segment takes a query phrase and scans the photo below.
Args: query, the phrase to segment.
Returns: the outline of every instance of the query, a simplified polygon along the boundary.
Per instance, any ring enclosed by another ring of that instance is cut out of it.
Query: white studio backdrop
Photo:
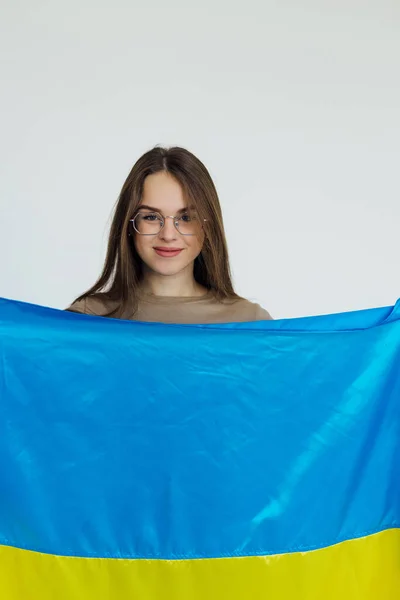
[[[1,151],[0,296],[62,308],[93,283],[103,263],[110,213],[125,178],[137,157],[156,144],[181,145],[195,153],[208,166],[217,186],[224,212],[235,282],[239,293],[264,305],[276,318],[334,312],[391,304],[400,296],[399,245],[400,199],[400,0],[204,0],[200,1],[72,0],[2,0],[1,35],[2,54]]]

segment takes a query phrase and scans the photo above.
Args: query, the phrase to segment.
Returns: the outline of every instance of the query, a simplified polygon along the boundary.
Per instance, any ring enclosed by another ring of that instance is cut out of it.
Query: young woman
[[[97,282],[71,305],[68,310],[93,315],[153,322],[192,324],[253,321],[271,319],[270,315],[263,308],[240,297],[235,293],[232,283],[220,204],[214,184],[205,166],[190,151],[177,147],[168,149],[156,147],[143,155],[135,164],[123,186],[114,213],[103,272]]]

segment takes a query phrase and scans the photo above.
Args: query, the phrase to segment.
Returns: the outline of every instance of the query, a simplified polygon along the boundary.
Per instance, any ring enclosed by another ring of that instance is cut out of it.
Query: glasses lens
[[[162,228],[163,224],[163,220],[161,216],[157,213],[138,213],[134,220],[134,226],[137,232],[144,235],[157,235]]]
[[[198,233],[199,229],[199,221],[196,215],[192,213],[188,214],[184,214],[176,221],[176,225],[179,231],[183,235],[194,235]]]

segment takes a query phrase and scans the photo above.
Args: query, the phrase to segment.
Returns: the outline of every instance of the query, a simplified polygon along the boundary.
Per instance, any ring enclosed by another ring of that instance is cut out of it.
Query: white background
[[[276,318],[349,310],[393,303],[400,295],[399,242],[400,208],[400,0],[208,0],[188,1],[2,0],[1,35],[2,46],[1,155],[0,295],[61,308],[94,283],[103,262],[110,213],[124,180],[136,158],[156,144],[181,145],[192,151],[206,164],[217,185],[224,213],[235,279],[239,293],[262,303]]]

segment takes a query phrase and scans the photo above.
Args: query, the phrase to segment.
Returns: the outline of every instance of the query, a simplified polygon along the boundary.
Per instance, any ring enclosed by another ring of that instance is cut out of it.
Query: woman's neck
[[[207,289],[196,282],[193,275],[189,276],[184,272],[173,275],[164,276],[151,272],[145,272],[141,286],[141,290],[145,293],[157,296],[172,297],[191,297],[202,296],[207,293]]]

